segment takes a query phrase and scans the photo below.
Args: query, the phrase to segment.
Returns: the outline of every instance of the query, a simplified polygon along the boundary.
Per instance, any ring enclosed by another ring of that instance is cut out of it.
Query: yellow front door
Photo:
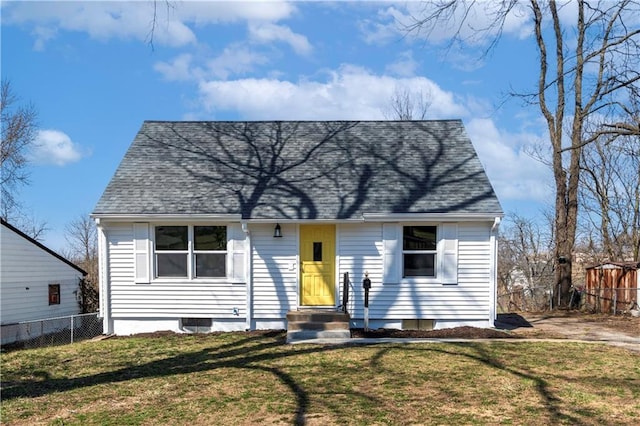
[[[300,225],[301,285],[301,306],[324,306],[335,305],[335,225]]]

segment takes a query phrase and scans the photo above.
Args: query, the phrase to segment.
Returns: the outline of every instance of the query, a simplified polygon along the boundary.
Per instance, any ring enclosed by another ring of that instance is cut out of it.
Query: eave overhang
[[[296,223],[300,224],[323,223],[392,222],[410,222],[414,221],[445,222],[472,222],[483,221],[492,222],[505,216],[501,211],[492,213],[363,213],[362,215],[347,219],[317,218],[310,219],[288,218],[255,218],[247,219],[238,214],[106,214],[95,213],[90,216],[99,224],[103,222],[158,222],[169,223],[188,222],[192,223],[221,222],[266,223]]]

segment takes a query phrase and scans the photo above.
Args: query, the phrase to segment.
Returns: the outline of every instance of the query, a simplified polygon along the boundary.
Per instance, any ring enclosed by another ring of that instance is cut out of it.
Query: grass
[[[2,425],[115,425],[306,424],[311,425],[342,424],[490,424],[539,425],[544,424],[619,425],[640,423],[640,356],[630,351],[598,344],[524,342],[385,344],[369,346],[284,345],[284,333],[224,333],[212,335],[169,335],[158,337],[117,338],[58,347],[7,352],[2,355]]]

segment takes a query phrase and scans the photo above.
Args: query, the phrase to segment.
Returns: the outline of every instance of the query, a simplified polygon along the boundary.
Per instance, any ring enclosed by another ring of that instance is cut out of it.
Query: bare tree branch
[[[625,20],[636,19],[640,11],[638,0],[623,0],[619,2],[575,0],[571,5],[575,12],[575,23],[569,24],[561,10],[566,4],[551,0],[528,0],[539,61],[539,72],[535,92],[519,95],[537,105],[546,122],[549,135],[549,159],[555,182],[554,256],[568,260],[556,269],[556,290],[561,295],[560,304],[567,305],[571,284],[573,251],[575,246],[578,218],[578,198],[580,183],[582,151],[590,144],[606,136],[609,144],[619,137],[636,135],[639,127],[638,115],[629,114],[628,102],[624,102],[624,90],[629,89],[629,100],[638,95],[636,85],[640,78],[640,29],[636,26],[628,26]],[[461,0],[449,0],[426,4],[422,12],[405,30],[430,33],[443,28],[454,29],[449,48],[455,44],[463,45],[480,40],[490,40],[489,48],[493,47],[502,34],[508,17],[516,10],[517,2],[506,0],[485,3]],[[491,22],[484,27],[474,28],[471,22],[475,12],[484,12]]]
[[[27,169],[28,161],[27,154],[36,137],[37,125],[37,114],[33,105],[14,105],[20,100],[13,92],[9,81],[3,79],[0,90],[0,112],[2,124],[1,130],[2,138],[0,153],[2,216],[5,220],[9,220],[9,216],[21,205],[17,197],[17,193],[19,186],[27,184],[29,176]]]
[[[68,258],[87,272],[87,275],[81,283],[80,289],[82,294],[82,308],[84,313],[94,312],[98,310],[98,267],[97,230],[95,224],[88,214],[82,214],[65,226],[65,239],[67,240],[68,246],[64,254]]]
[[[387,120],[425,120],[431,104],[431,98],[430,94],[426,94],[421,91],[416,92],[412,92],[406,88],[397,86],[389,100],[388,110],[382,112]]]

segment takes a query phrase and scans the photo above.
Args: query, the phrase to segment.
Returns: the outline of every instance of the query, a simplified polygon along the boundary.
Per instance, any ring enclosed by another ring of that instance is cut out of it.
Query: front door
[[[301,306],[329,306],[335,305],[335,225],[300,225],[301,290]]]

